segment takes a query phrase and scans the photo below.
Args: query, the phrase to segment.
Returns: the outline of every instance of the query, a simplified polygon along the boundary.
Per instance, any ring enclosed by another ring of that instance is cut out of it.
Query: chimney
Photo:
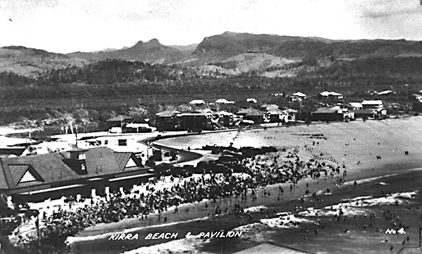
[[[67,152],[66,157],[64,161],[69,167],[79,174],[87,174],[86,161],[86,153],[88,150],[77,148]]]

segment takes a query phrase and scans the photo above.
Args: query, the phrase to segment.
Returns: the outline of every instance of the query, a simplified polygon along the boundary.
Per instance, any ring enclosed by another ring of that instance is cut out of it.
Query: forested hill
[[[156,65],[140,62],[131,62],[119,60],[102,61],[80,67],[72,67],[50,71],[36,78],[25,77],[11,73],[0,73],[1,100],[9,100],[15,98],[50,98],[68,97],[70,93],[76,96],[101,98],[112,87],[119,87],[120,91],[112,96],[135,96],[145,94],[178,94],[193,91],[219,93],[247,93],[252,89],[264,90],[292,91],[300,89],[315,93],[322,89],[334,89],[363,90],[399,86],[406,83],[417,85],[422,84],[422,73],[419,68],[422,64],[422,58],[417,57],[387,58],[378,58],[358,59],[353,61],[339,60],[333,61],[327,65],[322,65],[316,60],[305,60],[285,66],[285,70],[294,70],[298,75],[281,78],[269,78],[248,74],[232,76],[206,76],[198,74],[196,68],[178,66]],[[136,92],[129,90],[126,95],[124,87],[131,86]],[[77,90],[84,91],[80,94],[70,92]],[[97,93],[90,93],[91,89]],[[136,87],[143,87],[137,90]],[[100,90],[105,92],[98,93]]]

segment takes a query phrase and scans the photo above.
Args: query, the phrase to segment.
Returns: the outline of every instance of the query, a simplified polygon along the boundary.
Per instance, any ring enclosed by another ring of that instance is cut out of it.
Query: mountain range
[[[13,72],[25,76],[35,77],[48,70],[65,68],[71,66],[81,66],[109,59],[116,59],[130,61],[140,61],[152,64],[163,64],[167,65],[174,64],[194,67],[203,72],[233,74],[233,75],[253,71],[264,73],[268,76],[295,75],[282,70],[287,66],[305,60],[312,60],[321,65],[327,64],[336,60],[346,60],[387,57],[399,58],[404,57],[422,57],[422,42],[418,41],[396,40],[333,40],[315,37],[301,37],[259,34],[225,32],[225,33],[204,38],[199,44],[184,46],[170,46],[162,45],[156,38],[146,42],[140,41],[131,47],[127,47],[120,49],[109,49],[97,52],[77,52],[66,54],[59,54],[38,49],[27,48],[22,46],[12,46],[0,48],[0,72]]]

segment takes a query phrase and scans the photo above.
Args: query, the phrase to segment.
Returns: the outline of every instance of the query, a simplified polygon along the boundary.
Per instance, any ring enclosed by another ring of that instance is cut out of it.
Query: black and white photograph
[[[59,0],[0,0],[0,254],[289,254],[304,253],[327,254],[422,254],[422,0]]]

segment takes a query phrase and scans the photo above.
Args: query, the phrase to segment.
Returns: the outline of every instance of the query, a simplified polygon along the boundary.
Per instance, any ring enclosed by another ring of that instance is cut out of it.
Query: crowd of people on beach
[[[165,178],[171,182],[171,187],[159,187],[163,177],[152,178],[143,186],[144,191],[130,190],[126,193],[120,192],[114,192],[105,197],[92,198],[90,205],[81,207],[75,205],[73,209],[60,208],[50,216],[40,214],[41,221],[40,226],[42,241],[48,244],[55,244],[59,247],[65,246],[65,239],[76,234],[86,228],[98,224],[116,222],[126,218],[138,218],[143,221],[151,214],[158,214],[158,219],[165,223],[168,219],[164,213],[170,209],[175,213],[179,213],[179,205],[186,203],[192,203],[204,201],[214,203],[220,199],[228,197],[239,197],[243,202],[249,198],[253,200],[257,199],[257,189],[271,185],[285,183],[289,186],[290,191],[293,191],[294,187],[301,179],[308,178],[333,177],[339,175],[341,168],[336,161],[313,156],[307,160],[300,159],[299,153],[301,149],[309,151],[306,147],[302,148],[298,146],[293,148],[285,148],[280,151],[254,155],[235,162],[231,162],[226,166],[240,164],[250,169],[250,173],[196,174],[190,177],[181,176],[177,178],[172,176]],[[17,244],[24,249],[33,244],[34,239],[23,239]],[[235,212],[243,211],[239,204],[235,204]],[[220,209],[215,209],[214,215],[222,214]],[[284,193],[284,189],[279,185],[280,194]],[[265,191],[264,195],[271,195]],[[308,189],[305,194],[310,194]]]

